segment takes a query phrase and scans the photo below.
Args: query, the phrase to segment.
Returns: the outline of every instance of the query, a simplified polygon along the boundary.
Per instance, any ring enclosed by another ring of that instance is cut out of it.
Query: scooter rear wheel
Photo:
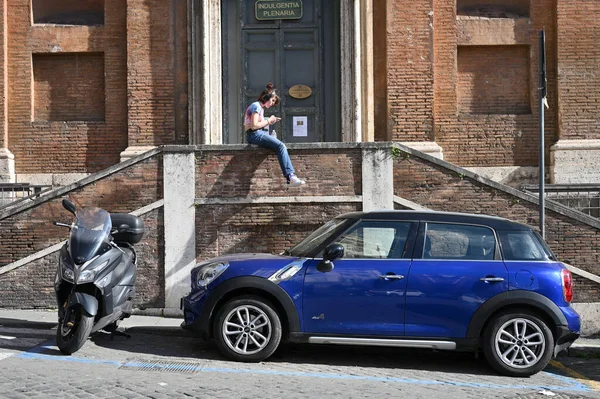
[[[94,317],[86,315],[82,308],[81,308],[71,310],[75,313],[73,318],[73,326],[68,326],[61,318],[57,330],[57,345],[59,349],[63,354],[70,355],[76,352],[84,345],[90,334],[93,325]],[[66,318],[69,315],[65,315]]]

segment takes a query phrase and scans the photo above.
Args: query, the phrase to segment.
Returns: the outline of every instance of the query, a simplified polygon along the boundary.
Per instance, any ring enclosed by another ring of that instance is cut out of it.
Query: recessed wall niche
[[[73,25],[104,25],[104,0],[32,0],[33,23],[38,24],[50,24]]]
[[[105,121],[104,53],[67,53],[65,54],[32,54],[33,72],[33,105],[34,111],[33,120],[38,121]]]
[[[482,1],[478,0],[457,0],[457,15],[462,16],[497,18],[528,18],[530,15],[530,0],[486,0]]]
[[[513,46],[459,46],[457,62],[457,104],[459,113],[479,115],[486,114],[531,114],[530,95],[530,66],[529,46],[523,45],[515,45]]]

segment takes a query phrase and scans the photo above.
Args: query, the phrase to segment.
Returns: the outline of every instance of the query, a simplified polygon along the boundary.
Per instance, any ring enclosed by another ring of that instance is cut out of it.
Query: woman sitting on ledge
[[[277,122],[281,119],[272,115],[268,118],[264,119],[264,109],[277,104],[279,100],[272,83],[269,83],[261,93],[257,101],[251,104],[246,110],[244,122],[244,129],[246,133],[246,139],[249,144],[255,144],[261,147],[276,150],[282,172],[289,185],[293,187],[304,185],[305,181],[298,178],[295,173],[285,144],[269,133],[269,126]]]

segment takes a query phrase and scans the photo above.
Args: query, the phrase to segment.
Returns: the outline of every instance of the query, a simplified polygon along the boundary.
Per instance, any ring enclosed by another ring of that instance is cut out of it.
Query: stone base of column
[[[120,161],[122,162],[156,148],[155,146],[131,146],[127,148],[120,154]]]
[[[14,155],[6,148],[0,148],[0,183],[14,183],[16,179],[15,168]]]
[[[550,148],[550,180],[552,184],[575,184],[600,183],[600,148],[600,140],[560,140]]]
[[[413,149],[443,160],[443,150],[441,146],[434,142],[427,141],[425,142],[400,142],[399,144],[404,145]]]

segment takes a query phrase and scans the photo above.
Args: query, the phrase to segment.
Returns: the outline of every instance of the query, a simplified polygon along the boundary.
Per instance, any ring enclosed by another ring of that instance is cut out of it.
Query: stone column
[[[165,308],[178,314],[180,298],[190,292],[190,270],[195,264],[196,253],[195,208],[194,204],[195,196],[195,159],[192,146],[186,150],[182,150],[183,147],[177,147],[171,152],[167,146],[164,151],[163,165],[164,193],[164,228],[165,250]]]
[[[221,41],[221,0],[202,0],[203,13],[202,30],[202,60],[204,71],[202,91],[204,95],[203,102],[203,120],[201,120],[199,128],[201,129],[202,144],[222,144],[222,123],[223,119],[222,102],[223,91],[222,90],[222,73],[223,69],[221,55],[222,46]]]
[[[394,210],[393,176],[393,167],[392,148],[386,144],[366,144],[362,151],[362,183],[363,211],[386,210]]]

